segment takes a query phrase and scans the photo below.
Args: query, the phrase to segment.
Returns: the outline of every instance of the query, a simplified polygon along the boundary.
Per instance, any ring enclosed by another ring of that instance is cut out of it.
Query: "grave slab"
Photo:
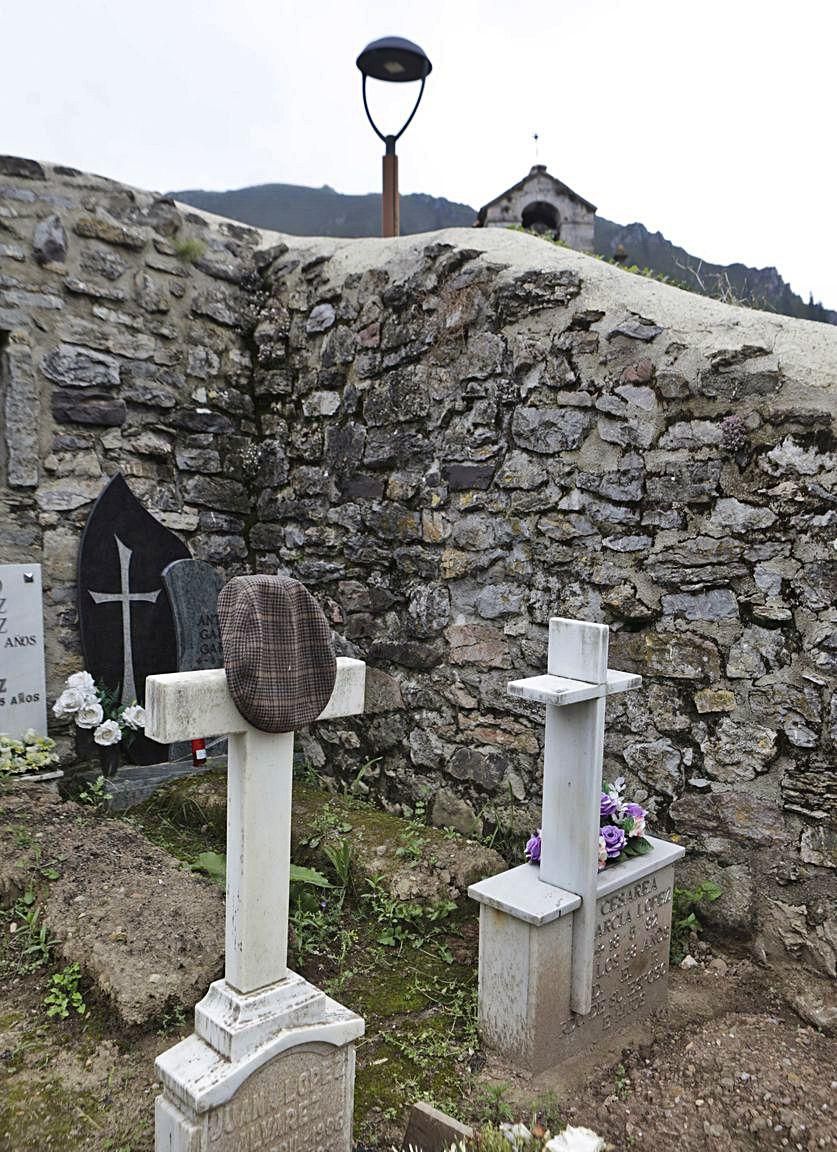
[[[30,728],[44,736],[47,732],[41,566],[37,564],[0,564],[0,732],[19,738]]]

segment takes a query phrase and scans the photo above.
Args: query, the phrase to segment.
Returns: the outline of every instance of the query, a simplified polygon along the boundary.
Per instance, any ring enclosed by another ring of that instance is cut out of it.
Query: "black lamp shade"
[[[406,82],[426,79],[432,69],[432,64],[422,49],[411,41],[398,37],[386,37],[370,43],[361,53],[357,59],[357,65],[363,75],[375,79],[390,82]]]

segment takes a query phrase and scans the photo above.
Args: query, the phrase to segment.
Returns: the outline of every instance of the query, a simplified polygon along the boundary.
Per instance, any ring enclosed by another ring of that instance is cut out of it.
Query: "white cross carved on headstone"
[[[106,593],[90,591],[90,595],[96,604],[117,602],[121,604],[123,637],[123,673],[120,697],[121,705],[129,705],[137,698],[133,665],[132,634],[132,604],[138,602],[156,603],[161,589],[145,593],[132,593],[130,589],[130,565],[133,552],[118,537],[114,536],[118,551],[120,570],[120,591],[116,593]]]
[[[547,674],[509,682],[508,691],[512,696],[546,704],[540,881],[576,893],[583,900],[573,917],[571,1007],[574,1012],[586,1015],[591,1011],[597,879],[597,848],[600,823],[600,793],[603,766],[605,697],[641,686],[641,676],[610,670],[607,666],[609,630],[606,625],[551,617],[549,627]]]
[[[244,719],[233,702],[223,669],[150,676],[146,682],[147,737],[164,744],[211,735],[228,736],[228,774],[225,984],[246,996],[283,980],[288,976],[287,963],[293,751],[294,732],[275,734],[257,730]],[[366,664],[360,660],[337,658],[337,675],[332,695],[318,719],[325,720],[363,713]]]

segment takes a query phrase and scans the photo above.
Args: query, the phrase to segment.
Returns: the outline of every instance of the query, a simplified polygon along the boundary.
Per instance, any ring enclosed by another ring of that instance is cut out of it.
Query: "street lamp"
[[[398,236],[400,231],[398,180],[398,163],[395,147],[396,143],[413,119],[422,97],[426,78],[432,70],[432,64],[422,49],[413,42],[397,37],[387,37],[370,43],[357,58],[357,65],[363,76],[363,101],[367,117],[374,131],[385,144],[383,163],[382,230],[383,237]],[[402,83],[420,80],[421,86],[413,109],[398,133],[385,135],[374,122],[367,103],[366,84],[369,77],[380,81]]]

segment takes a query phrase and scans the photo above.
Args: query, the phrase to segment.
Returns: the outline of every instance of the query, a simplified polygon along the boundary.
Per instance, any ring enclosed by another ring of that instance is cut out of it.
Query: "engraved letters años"
[[[4,649],[16,649],[33,647],[37,646],[38,639],[35,634],[8,634],[7,596],[0,596],[0,635]],[[7,697],[7,677],[0,677],[0,707],[10,706],[26,703],[37,703],[40,699],[40,692],[18,692],[10,698]],[[0,580],[0,592],[3,592],[3,582]]]

